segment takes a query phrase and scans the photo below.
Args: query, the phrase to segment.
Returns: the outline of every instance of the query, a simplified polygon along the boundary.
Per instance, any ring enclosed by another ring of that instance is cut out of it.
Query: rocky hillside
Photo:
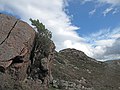
[[[50,90],[120,90],[120,61],[108,61],[104,62],[96,61],[96,60],[89,57],[82,52],[74,49],[68,49],[70,48],[62,50],[61,51],[55,54],[55,58],[52,69],[52,74],[54,79],[52,85],[51,83],[52,89]]]

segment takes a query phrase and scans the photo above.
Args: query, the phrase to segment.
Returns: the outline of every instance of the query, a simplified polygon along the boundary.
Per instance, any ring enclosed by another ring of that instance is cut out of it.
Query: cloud
[[[112,13],[113,14],[119,13],[119,11],[116,7]]]
[[[119,59],[120,58],[120,49],[119,49],[119,45],[120,45],[120,38],[117,38],[111,47],[107,47],[107,49],[105,53],[104,56],[107,56],[108,59],[109,57],[113,59],[114,58],[114,59]],[[116,56],[118,56],[117,58]],[[112,47],[112,48],[111,48]]]
[[[120,4],[120,0],[83,0],[81,1],[85,3],[88,2],[93,2],[103,4],[110,4],[116,6],[116,5],[119,6]]]
[[[92,56],[94,54],[92,52],[91,45],[87,43],[84,41],[80,42],[82,41],[78,42],[73,42],[75,41],[71,42],[71,40],[68,40],[64,42],[64,46],[67,48],[74,48],[82,51],[86,53],[85,54],[89,55],[87,56]]]
[[[82,0],[82,2],[80,1],[83,5],[84,4],[88,2],[96,4],[95,5],[95,9],[89,12],[89,15],[93,15],[96,11],[97,9],[102,7],[106,5],[110,6],[109,7],[105,7],[107,8],[103,11],[102,12],[103,16],[105,16],[109,13],[111,12],[111,14],[114,14],[119,13],[120,5],[120,0]]]
[[[110,7],[108,8],[104,11],[103,12],[104,17],[105,16],[113,10],[113,9],[114,8]]]
[[[88,41],[92,41],[92,47],[91,45],[92,53],[93,57],[99,60],[107,60],[112,59],[110,60],[115,59],[116,59],[120,58],[119,55],[120,57],[120,50],[118,49],[120,44],[120,27],[116,27],[118,28],[115,28],[111,30],[110,28],[101,30],[99,32],[91,34],[89,38],[91,39]]]
[[[120,38],[119,38],[115,40],[107,40],[101,41],[102,45],[102,46],[98,46],[94,49],[96,50],[98,50],[94,52],[97,54],[94,54],[94,57],[97,57],[98,60],[113,60],[120,59],[120,52],[119,48],[120,42]],[[99,52],[96,52],[98,51],[99,49]],[[100,42],[99,41],[99,43],[100,43]],[[106,44],[107,45],[105,45],[105,44]],[[110,45],[109,46],[109,44],[110,44]],[[103,46],[103,45],[104,45],[104,46]]]
[[[90,14],[88,15],[93,15],[96,11],[96,9],[94,9],[88,13]]]
[[[80,0],[81,3],[84,4],[87,2],[90,2],[94,0]]]
[[[111,4],[117,6],[115,5],[120,5],[120,0],[98,0],[98,2],[103,3]]]

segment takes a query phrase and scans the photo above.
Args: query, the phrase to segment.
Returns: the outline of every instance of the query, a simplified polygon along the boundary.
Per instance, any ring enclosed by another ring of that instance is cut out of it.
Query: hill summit
[[[120,60],[116,60],[110,61],[101,62],[87,56],[84,52],[75,49],[71,49],[69,48],[67,49],[61,50],[60,52],[56,52],[55,57],[55,61],[54,59],[52,70],[52,74],[54,79],[52,84],[53,88],[57,88],[57,90],[119,90],[120,88],[120,76],[119,78],[120,72]]]

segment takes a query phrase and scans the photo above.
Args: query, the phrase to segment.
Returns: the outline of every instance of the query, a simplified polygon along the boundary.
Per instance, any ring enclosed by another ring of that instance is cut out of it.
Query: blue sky
[[[78,30],[77,31],[79,34],[85,36],[95,32],[97,32],[101,29],[107,28],[111,28],[112,29],[120,25],[120,12],[119,12],[115,14],[111,14],[114,12],[110,13],[112,12],[109,13],[105,16],[104,17],[103,12],[106,8],[110,7],[110,4],[107,4],[102,6],[98,8],[97,8],[96,12],[92,15],[91,16],[90,11],[94,10],[96,6],[94,2],[87,2],[84,4],[80,3],[80,1],[79,0],[73,1],[74,0],[68,2],[69,5],[65,8],[67,9],[66,13],[70,16],[72,16],[71,23],[72,21],[72,24],[77,26],[81,28]]]
[[[84,52],[89,56],[94,58],[98,60],[103,60],[120,59],[120,51],[118,48],[120,44],[120,0],[14,0],[10,1],[6,0],[0,0],[0,12],[2,13],[6,13],[15,16],[20,19],[31,24],[29,20],[29,18],[38,19],[51,31],[53,35],[52,39],[55,43],[56,47],[57,52],[58,51],[65,48],[74,48],[80,50]]]

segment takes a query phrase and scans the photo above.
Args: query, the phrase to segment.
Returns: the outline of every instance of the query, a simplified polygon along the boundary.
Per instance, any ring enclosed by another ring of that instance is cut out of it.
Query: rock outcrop
[[[32,48],[35,35],[35,32],[32,27],[31,27],[26,23],[22,21],[17,19],[14,17],[2,14],[0,14],[0,47],[0,81],[3,81],[1,82],[0,83],[0,90],[14,90],[15,86],[17,88],[15,85],[22,81],[26,78],[27,78],[27,72],[26,74],[27,68],[30,64],[30,59],[29,59]]]
[[[4,14],[0,14],[0,55],[0,90],[44,90],[48,89],[48,84],[50,81],[51,74],[50,65],[52,61],[53,58],[54,60],[54,52],[55,46],[53,42],[51,40],[47,48],[47,51],[43,53],[44,52],[40,52],[45,49],[45,48],[41,46],[44,46],[44,43],[38,42],[40,43],[36,46],[40,48],[35,48],[34,49],[36,41],[38,43],[36,39],[36,36],[37,34],[33,28],[27,24],[27,23],[15,18],[16,17],[6,15]],[[47,57],[45,54],[48,50]],[[42,39],[41,40],[42,42]]]

